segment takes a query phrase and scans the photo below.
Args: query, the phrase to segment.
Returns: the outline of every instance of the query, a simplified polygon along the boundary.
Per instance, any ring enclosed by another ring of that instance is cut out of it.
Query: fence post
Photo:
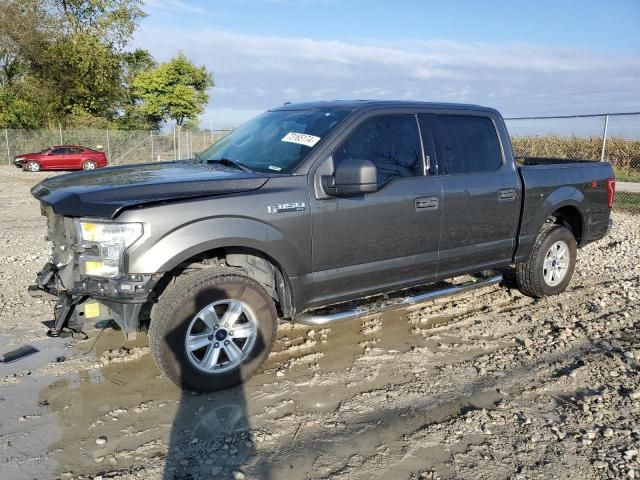
[[[151,131],[150,134],[151,153],[151,162],[154,162],[154,146],[153,135],[153,131]]]
[[[62,123],[58,122],[59,126],[60,144],[63,145],[64,145],[64,141],[63,136],[61,124]]]
[[[107,128],[106,132],[107,148],[107,152],[109,163],[111,160],[110,143],[109,132]]]
[[[8,162],[10,165],[11,161],[10,146],[9,142],[8,129],[5,128],[5,138],[6,142],[7,156]]]
[[[605,117],[604,127],[603,134],[603,139],[600,162],[601,161],[602,163],[604,161],[606,145],[607,135],[608,126],[609,118],[609,114],[606,114]]]
[[[173,134],[173,140],[174,156],[174,160],[177,160],[176,140],[176,125],[174,125]]]

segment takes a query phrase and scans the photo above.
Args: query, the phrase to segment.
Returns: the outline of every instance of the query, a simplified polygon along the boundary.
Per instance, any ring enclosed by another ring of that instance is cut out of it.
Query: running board
[[[322,326],[333,323],[376,314],[386,311],[405,307],[447,296],[465,292],[490,285],[498,283],[503,279],[501,274],[494,272],[490,272],[490,274],[479,276],[474,280],[428,291],[417,295],[404,297],[392,300],[382,305],[368,309],[360,306],[332,313],[314,313],[314,311],[305,312],[295,317],[293,322],[311,326]]]

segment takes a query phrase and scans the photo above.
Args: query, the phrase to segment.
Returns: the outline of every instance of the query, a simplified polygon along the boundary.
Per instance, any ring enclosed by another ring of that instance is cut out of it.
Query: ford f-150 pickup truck
[[[177,385],[187,390],[210,391],[236,385],[253,374],[271,351],[279,321],[286,320],[311,325],[323,325],[498,282],[503,278],[493,269],[513,265],[519,289],[536,298],[565,291],[574,271],[577,249],[607,235],[616,184],[609,163],[527,158],[515,159],[503,118],[496,110],[472,105],[381,101],[334,101],[286,105],[264,112],[191,160],[115,167],[49,178],[31,189],[48,221],[48,238],[52,243],[52,260],[42,268],[30,293],[57,297],[51,336],[82,329],[85,320],[114,319],[129,339],[148,327],[151,352],[159,368]],[[355,300],[386,294],[373,310],[354,305]]]

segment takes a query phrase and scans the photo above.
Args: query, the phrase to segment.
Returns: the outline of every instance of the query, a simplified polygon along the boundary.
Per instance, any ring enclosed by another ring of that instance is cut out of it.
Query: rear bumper
[[[59,336],[65,327],[75,331],[81,331],[86,321],[113,320],[118,324],[128,339],[135,338],[140,322],[140,312],[148,300],[151,292],[158,279],[158,275],[136,275],[133,279],[128,275],[119,280],[86,278],[74,283],[71,289],[66,288],[61,281],[57,267],[51,263],[47,263],[37,275],[35,283],[27,288],[30,296],[57,300],[54,310],[55,326],[47,333],[51,336]]]

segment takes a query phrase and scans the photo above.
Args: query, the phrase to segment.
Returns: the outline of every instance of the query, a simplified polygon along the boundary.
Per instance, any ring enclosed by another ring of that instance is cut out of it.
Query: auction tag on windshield
[[[291,132],[290,132],[281,139],[281,141],[299,144],[311,147],[315,146],[321,138],[313,135]]]

